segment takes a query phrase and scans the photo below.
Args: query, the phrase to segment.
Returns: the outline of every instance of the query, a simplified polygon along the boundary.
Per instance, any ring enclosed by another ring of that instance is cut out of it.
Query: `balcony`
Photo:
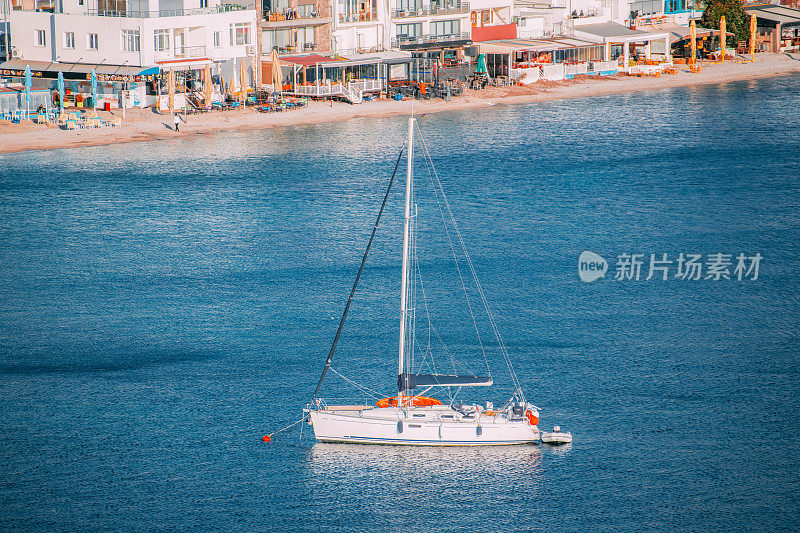
[[[378,22],[378,16],[377,12],[359,12],[355,13],[339,13],[339,23],[358,23],[371,22],[373,23]]]
[[[453,5],[442,7],[435,5],[428,5],[416,10],[392,10],[391,17],[395,19],[400,19],[418,17],[423,17],[444,15],[465,14],[470,12],[470,4],[467,2],[459,2]]]
[[[287,19],[284,13],[271,12],[264,14],[264,18],[261,22],[260,26],[265,29],[276,29],[319,26],[327,24],[332,24],[333,18],[329,16],[320,16],[319,14],[314,16],[298,16],[295,18]]]
[[[273,50],[277,51],[279,55],[288,55],[301,53],[318,52],[325,52],[328,50],[321,50],[316,43],[309,43],[307,42],[302,45],[294,46],[272,46],[272,49],[265,47],[262,56],[268,56],[271,52]]]
[[[427,34],[419,37],[409,36],[398,36],[392,39],[392,47],[403,49],[425,48],[425,45],[438,44],[444,44],[465,41],[470,41],[470,32],[463,32],[459,34],[437,35]]]
[[[178,60],[189,59],[204,58],[208,57],[206,54],[206,46],[184,46],[182,47],[175,47],[174,49],[155,52],[154,57],[155,61],[158,62]]]
[[[222,5],[213,8],[183,9],[148,11],[117,10],[95,9],[88,9],[86,14],[90,16],[97,16],[123,18],[150,18],[173,17],[208,14],[215,14],[240,11],[252,10],[252,7],[246,7],[234,4]]]

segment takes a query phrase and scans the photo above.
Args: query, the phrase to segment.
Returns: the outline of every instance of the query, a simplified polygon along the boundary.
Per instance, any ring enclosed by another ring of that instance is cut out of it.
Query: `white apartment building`
[[[631,17],[632,1],[627,0],[516,0],[514,7],[514,16],[517,21],[519,38],[533,38],[572,34],[576,25],[609,22],[628,25]],[[661,5],[663,10],[663,0],[643,0],[649,10]]]
[[[461,45],[469,43],[471,34],[470,3],[465,0],[388,0],[392,3],[389,30],[392,47],[415,51],[443,48]]]
[[[39,0],[38,8],[12,10],[9,16],[11,43],[9,59],[14,68],[30,66],[33,71],[62,72],[65,76],[77,72],[86,73],[92,67],[106,75],[114,73],[130,76],[146,71],[150,73],[171,68],[178,70],[203,69],[210,64],[215,74],[225,73],[229,79],[237,74],[236,61],[248,60],[248,72],[255,72],[251,65],[256,53],[256,12],[254,8],[211,0],[117,0],[60,0],[46,11]]]
[[[345,56],[386,50],[390,45],[390,37],[388,32],[389,10],[388,0],[332,0],[333,29],[331,35],[333,51]]]
[[[207,58],[213,61],[222,61],[254,54],[255,41],[255,10],[240,7],[228,11],[220,0],[140,0],[121,2],[117,5],[103,0],[60,0],[57,12],[22,10],[10,12],[11,59],[38,61],[136,66],[156,66],[159,62],[193,58]]]

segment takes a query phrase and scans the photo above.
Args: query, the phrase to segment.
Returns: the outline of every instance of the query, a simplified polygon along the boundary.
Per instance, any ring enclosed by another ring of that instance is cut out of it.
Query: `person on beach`
[[[179,127],[180,119],[178,114],[175,114],[173,119],[174,125],[174,130],[177,132],[179,132]]]

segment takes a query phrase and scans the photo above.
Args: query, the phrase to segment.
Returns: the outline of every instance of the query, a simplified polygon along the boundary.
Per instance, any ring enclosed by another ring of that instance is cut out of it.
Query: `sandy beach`
[[[307,108],[277,113],[261,113],[253,109],[209,113],[189,116],[186,123],[181,123],[180,132],[174,132],[170,114],[160,114],[151,109],[130,109],[126,111],[126,119],[121,127],[89,130],[62,130],[57,127],[29,123],[13,124],[7,121],[0,121],[0,153],[102,145],[126,142],[155,140],[227,130],[249,130],[269,127],[340,121],[358,117],[374,117],[408,114],[413,110],[416,114],[498,105],[526,103],[564,98],[573,98],[653,90],[675,87],[712,84],[800,73],[800,56],[784,54],[760,54],[753,63],[730,61],[723,64],[703,63],[702,73],[691,73],[684,65],[679,65],[678,74],[655,77],[633,77],[625,75],[554,82],[541,82],[528,86],[516,86],[486,89],[481,91],[465,91],[464,95],[449,102],[438,99],[411,101],[378,100],[355,105],[339,102],[310,102]],[[121,117],[121,110],[100,113],[104,118]]]

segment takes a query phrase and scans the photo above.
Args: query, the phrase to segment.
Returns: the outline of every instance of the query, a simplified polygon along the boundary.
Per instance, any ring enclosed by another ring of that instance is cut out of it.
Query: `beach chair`
[[[78,125],[77,121],[73,120],[74,119],[70,119],[66,121],[66,129],[69,130],[75,130],[79,129],[79,125]]]

